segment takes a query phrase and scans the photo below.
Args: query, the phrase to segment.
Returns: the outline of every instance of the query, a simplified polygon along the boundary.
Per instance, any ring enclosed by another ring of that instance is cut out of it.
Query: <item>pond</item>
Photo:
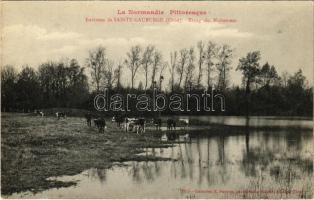
[[[265,198],[273,197],[284,198],[298,198],[303,197],[312,198],[314,194],[311,193],[313,173],[313,132],[301,128],[312,127],[313,121],[301,119],[264,118],[253,118],[250,126],[270,125],[291,126],[297,126],[301,129],[289,129],[273,131],[253,130],[236,134],[211,135],[208,130],[186,131],[192,139],[182,143],[174,143],[172,147],[164,148],[145,149],[144,155],[150,155],[174,159],[170,161],[145,162],[126,162],[124,166],[118,165],[110,169],[100,169],[92,168],[74,176],[50,177],[55,180],[65,181],[77,181],[77,185],[72,187],[46,190],[40,193],[33,194],[29,192],[14,194],[9,198],[242,198],[246,197]],[[231,125],[244,125],[243,118],[229,117],[224,118],[218,117],[199,117],[199,120],[207,120],[213,123],[219,123]]]

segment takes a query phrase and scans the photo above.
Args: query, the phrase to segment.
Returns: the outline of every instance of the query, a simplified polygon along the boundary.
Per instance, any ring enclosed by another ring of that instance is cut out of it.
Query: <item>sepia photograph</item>
[[[101,1],[1,1],[0,6],[1,40],[0,44],[1,90],[1,198],[6,199],[313,199],[314,186],[313,111],[314,40],[313,1]]]

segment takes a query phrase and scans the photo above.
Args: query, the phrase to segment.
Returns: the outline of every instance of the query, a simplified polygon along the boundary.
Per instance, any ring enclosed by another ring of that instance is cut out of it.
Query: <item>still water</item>
[[[63,181],[77,181],[77,185],[69,188],[52,189],[36,194],[27,193],[13,194],[11,198],[17,197],[22,198],[237,198],[251,197],[260,198],[267,198],[272,197],[285,198],[289,197],[298,198],[303,197],[312,198],[313,180],[313,132],[299,129],[281,131],[252,131],[235,135],[227,134],[215,136],[209,134],[204,131],[197,131],[199,136],[193,136],[190,142],[176,144],[168,148],[148,148],[143,155],[151,155],[176,159],[172,161],[144,162],[125,162],[126,166],[117,166],[106,170],[93,168],[74,176],[52,177],[52,179]],[[260,121],[264,126],[266,120],[271,124],[280,123],[280,127],[293,125],[301,127],[306,127],[313,122],[307,120],[263,119],[255,119],[252,123],[258,126]],[[230,119],[224,119],[222,123],[219,118],[208,118],[200,117],[200,120],[208,120],[217,123],[242,125],[242,118]],[[195,131],[191,132],[187,131],[188,134],[193,135]]]

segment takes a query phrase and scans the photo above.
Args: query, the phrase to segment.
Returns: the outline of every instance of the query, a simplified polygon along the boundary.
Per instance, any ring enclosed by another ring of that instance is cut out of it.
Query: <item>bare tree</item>
[[[121,78],[123,65],[120,63],[119,63],[117,67],[114,71],[114,78],[116,81],[116,87],[119,89],[121,86]]]
[[[289,80],[290,74],[286,71],[284,71],[281,75],[281,80],[284,87],[287,87],[288,83],[288,78]]]
[[[106,50],[105,48],[100,46],[96,49],[89,52],[89,58],[87,58],[87,67],[91,69],[91,73],[92,83],[95,85],[97,93],[100,89],[100,84],[103,78],[103,74],[105,70],[106,66],[107,59],[106,56]]]
[[[163,79],[164,81],[164,75],[163,74],[164,70],[168,68],[168,63],[167,62],[163,62],[161,65],[159,76],[159,88],[161,91],[162,84]]]
[[[227,86],[228,82],[227,77],[229,70],[231,69],[230,64],[231,64],[232,50],[228,45],[222,45],[218,50],[218,54],[217,56],[218,62],[216,65],[216,67],[218,71],[218,80],[217,87],[222,90],[225,90]]]
[[[213,64],[214,65],[213,59],[214,60],[216,53],[216,44],[212,43],[214,42],[209,41],[207,45],[206,51],[205,54],[207,69],[206,67],[207,75],[207,87],[209,88],[211,85],[211,73],[213,69],[212,68]]]
[[[153,57],[153,63],[152,68],[153,66],[152,71],[152,76],[151,80],[152,82],[151,86],[153,87],[155,81],[155,77],[158,69],[159,67],[162,63],[162,56],[160,52],[159,51],[155,51]]]
[[[126,66],[130,69],[131,73],[131,87],[133,90],[134,86],[134,80],[137,72],[141,64],[140,54],[141,52],[141,47],[138,45],[131,47],[130,52],[127,53],[127,59],[125,61]]]
[[[114,83],[116,80],[114,74],[114,62],[111,60],[107,59],[106,63],[107,67],[104,71],[103,74],[104,72],[104,84],[107,88],[112,89],[112,87]]]
[[[199,73],[198,71],[197,86],[199,89],[201,85],[202,73],[203,73],[203,69],[202,67],[206,57],[205,58],[205,54],[204,50],[205,46],[203,42],[201,41],[200,40],[197,44],[198,52],[199,52],[198,67]]]
[[[173,93],[174,89],[174,82],[175,76],[174,78],[175,73],[175,71],[177,64],[177,51],[174,51],[176,52],[170,54],[171,61],[170,59],[171,65],[169,69],[171,77],[170,78],[171,90]]]
[[[190,89],[192,84],[193,78],[193,73],[195,69],[195,65],[194,63],[195,59],[194,50],[195,49],[191,48],[190,49],[188,52],[188,63],[186,68],[185,69],[185,78],[184,87],[186,91],[188,85],[189,85]]]
[[[144,70],[145,76],[145,85],[144,89],[146,90],[147,89],[148,79],[149,67],[153,62],[153,54],[155,47],[151,45],[150,45],[148,46],[147,46],[143,54],[142,61],[142,65]]]
[[[181,51],[180,49],[180,53],[179,64],[177,66],[176,70],[179,75],[179,77],[178,86],[181,87],[181,83],[183,78],[184,70],[188,60],[189,55],[189,51],[186,49],[182,49]]]

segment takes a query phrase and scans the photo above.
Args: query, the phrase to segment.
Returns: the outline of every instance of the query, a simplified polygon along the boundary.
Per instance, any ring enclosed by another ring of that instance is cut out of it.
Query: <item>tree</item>
[[[100,46],[96,49],[92,51],[89,52],[89,58],[87,58],[87,67],[90,68],[91,72],[92,83],[93,83],[96,89],[96,91],[97,93],[100,89],[100,85],[102,81],[103,77],[103,74],[105,70],[107,62],[106,54],[106,50],[105,48]]]
[[[186,68],[185,69],[185,80],[184,87],[186,91],[188,85],[189,87],[190,85],[190,89],[191,88],[193,77],[193,73],[195,69],[195,65],[194,63],[195,59],[194,50],[193,48],[190,48],[188,56],[188,63]]]
[[[213,42],[209,41],[207,45],[207,46],[205,54],[207,69],[206,68],[207,74],[207,87],[209,88],[211,85],[211,78],[212,66],[214,65],[213,60],[216,54],[216,46]]]
[[[88,81],[87,77],[85,73],[85,68],[81,67],[77,61],[76,59],[71,59],[69,66],[65,65],[67,73],[66,74],[67,78],[66,89],[65,87],[66,95],[65,102],[61,103],[67,107],[80,107],[84,101],[85,102],[87,100],[89,93]]]
[[[107,63],[106,66],[107,66],[103,73],[104,73],[104,84],[107,88],[112,89],[112,87],[116,80],[114,74],[114,62],[111,60],[107,59]]]
[[[159,88],[161,92],[162,86],[162,82],[164,79],[163,73],[166,68],[168,68],[168,63],[167,62],[163,62],[160,69],[159,78]]]
[[[170,56],[171,60],[170,61],[171,64],[169,70],[171,76],[170,78],[171,92],[175,91],[174,90],[174,86],[175,82],[174,84],[175,78],[175,71],[177,64],[177,51],[172,52],[174,53],[171,52]]]
[[[141,80],[138,85],[138,89],[139,91],[143,91],[143,84]]]
[[[174,90],[174,83],[175,75],[175,71],[177,64],[177,51],[173,52],[172,54],[172,51],[170,55],[171,61],[170,59],[171,65],[169,69],[171,77],[170,78],[171,92],[175,91]]]
[[[142,59],[142,65],[144,70],[145,76],[145,89],[144,87],[145,91],[147,89],[148,79],[149,67],[153,62],[153,54],[155,47],[151,45],[149,45],[149,47],[148,45],[144,51]]]
[[[8,65],[1,67],[1,107],[4,112],[9,111],[9,109],[15,106],[14,102],[16,101],[16,95],[15,84],[17,80],[17,73],[13,66],[9,65]]]
[[[16,84],[16,88],[18,92],[17,100],[16,101],[16,105],[18,105],[18,108],[23,110],[25,111],[29,111],[39,107],[39,104],[41,100],[40,89],[38,78],[36,73],[32,68],[28,66],[24,66],[24,67],[20,73],[19,72],[18,79]]]
[[[158,69],[162,63],[162,56],[160,52],[158,51],[154,51],[153,60],[152,71],[152,75],[151,82],[152,80],[151,86],[153,87],[155,81],[155,77]]]
[[[218,71],[218,80],[217,87],[222,90],[225,90],[227,86],[228,82],[227,77],[229,70],[231,69],[230,64],[231,64],[232,50],[228,45],[223,45],[218,49],[218,53],[217,56],[218,62],[216,65],[216,67]]]
[[[43,99],[42,106],[44,107],[48,107],[53,105],[53,102],[56,102],[54,98],[55,90],[55,85],[54,80],[56,75],[55,70],[55,68],[56,64],[52,62],[45,62],[47,63],[42,63],[39,67],[38,71],[38,75],[41,91]]]
[[[281,79],[281,84],[282,82],[283,87],[287,87],[288,83],[288,79],[290,75],[289,74],[287,71],[283,71],[285,72],[282,72],[280,79]]]
[[[188,60],[189,55],[189,51],[186,49],[182,49],[181,51],[180,49],[180,53],[179,64],[177,66],[176,70],[179,75],[179,79],[178,84],[179,88],[181,87],[181,83],[182,81],[185,68],[186,65]]]
[[[306,79],[304,75],[303,74],[301,69],[299,69],[295,74],[289,77],[288,82],[288,86],[289,88],[304,89],[306,86]]]
[[[270,66],[267,61],[262,67],[260,71],[259,77],[260,77],[262,85],[265,86],[267,86],[275,84],[276,80],[279,78],[276,70],[274,66]]]
[[[88,90],[88,80],[83,68],[81,68],[76,59],[72,59],[70,63],[64,62],[66,63],[61,62],[57,63],[51,62],[44,63],[40,65],[38,72],[38,78],[42,99],[41,107],[78,107],[87,99],[89,91]]]
[[[116,81],[116,86],[119,90],[121,86],[121,81],[122,71],[123,65],[119,63],[117,67],[114,71],[114,78]]]
[[[127,53],[127,59],[125,59],[125,63],[128,68],[130,69],[131,73],[131,87],[133,90],[134,86],[134,80],[138,70],[141,64],[141,57],[140,59],[141,47],[137,45],[131,47],[130,52]]]
[[[199,89],[201,85],[202,74],[203,70],[202,66],[204,62],[206,57],[205,58],[205,54],[204,50],[205,46],[203,42],[201,41],[200,40],[197,44],[198,52],[199,52],[198,67],[199,73],[198,71],[197,86]]]
[[[246,100],[246,107],[247,105],[246,112],[248,116],[249,114],[249,110],[250,98],[249,100],[250,88],[251,84],[255,81],[257,76],[259,75],[260,69],[259,63],[260,57],[260,53],[259,51],[255,51],[253,52],[249,52],[246,57],[243,57],[239,59],[239,63],[237,69],[235,70],[239,70],[242,71],[242,76],[243,74],[242,80],[244,84],[245,88]]]
[[[307,84],[306,79],[301,69],[300,69],[295,73],[289,77],[288,82],[288,86],[286,92],[286,99],[289,107],[291,111],[294,115],[303,115],[307,113],[311,115],[313,114],[313,95],[312,88],[307,88]]]

